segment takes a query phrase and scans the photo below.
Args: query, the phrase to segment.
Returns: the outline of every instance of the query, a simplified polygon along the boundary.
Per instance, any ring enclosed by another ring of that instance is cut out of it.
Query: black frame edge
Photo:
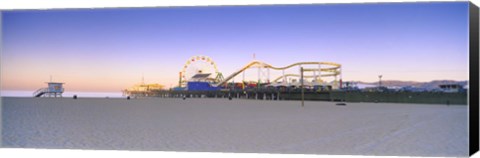
[[[479,9],[476,5],[469,1],[469,72],[469,132],[469,155],[471,156],[476,153],[479,149],[479,88]]]

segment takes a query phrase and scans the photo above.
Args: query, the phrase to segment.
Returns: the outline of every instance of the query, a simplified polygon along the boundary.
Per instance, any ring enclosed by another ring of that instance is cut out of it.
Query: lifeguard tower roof
[[[66,83],[60,82],[46,82],[44,83],[51,84],[64,84]]]

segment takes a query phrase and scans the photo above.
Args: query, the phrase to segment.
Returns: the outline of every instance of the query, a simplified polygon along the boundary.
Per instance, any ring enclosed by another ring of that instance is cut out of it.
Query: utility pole
[[[179,82],[178,87],[181,87],[182,79],[182,72],[179,72]]]
[[[382,75],[379,75],[379,87],[381,87],[382,86],[381,81]]]
[[[301,72],[300,76],[301,88],[301,104],[303,108],[304,106],[304,82],[303,71],[304,73],[303,67],[300,67],[300,72]]]

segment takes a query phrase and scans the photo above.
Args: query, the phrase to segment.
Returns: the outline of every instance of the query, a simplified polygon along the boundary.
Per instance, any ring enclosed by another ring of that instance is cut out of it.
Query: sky
[[[468,2],[441,2],[439,3],[400,3],[354,4],[292,5],[189,7],[90,9],[22,10],[2,11],[1,90],[21,90],[32,91],[44,87],[46,82],[52,77],[54,81],[65,82],[66,91],[103,92],[118,92],[142,81],[142,75],[146,83],[160,83],[168,88],[178,85],[178,74],[190,57],[197,55],[207,55],[215,61],[219,71],[228,76],[255,58],[275,66],[283,66],[302,61],[319,61],[342,63],[342,77],[344,81],[359,81],[374,82],[378,80],[378,75],[383,75],[382,80],[424,81],[439,80],[468,80]],[[247,70],[246,80],[257,80],[257,70]],[[276,78],[281,72],[271,70],[269,78]],[[298,73],[298,69],[294,68],[288,72]],[[234,81],[240,81],[242,77],[237,77]]]

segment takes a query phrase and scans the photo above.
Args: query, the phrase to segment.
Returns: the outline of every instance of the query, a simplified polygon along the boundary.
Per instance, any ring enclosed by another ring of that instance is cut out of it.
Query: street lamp
[[[300,67],[300,74],[301,90],[301,104],[303,108],[304,106],[304,77],[303,75],[304,71],[303,67]]]
[[[382,75],[379,75],[379,87],[381,87],[382,86],[381,81]]]

